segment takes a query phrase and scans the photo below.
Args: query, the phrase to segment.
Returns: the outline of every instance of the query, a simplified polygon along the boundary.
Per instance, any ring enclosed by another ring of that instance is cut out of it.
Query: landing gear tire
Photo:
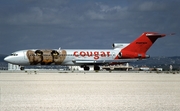
[[[90,68],[86,66],[84,67],[84,71],[89,71]]]
[[[24,67],[20,67],[20,70],[24,70]]]
[[[94,70],[97,71],[101,70],[100,69],[100,67],[98,66],[94,66]]]

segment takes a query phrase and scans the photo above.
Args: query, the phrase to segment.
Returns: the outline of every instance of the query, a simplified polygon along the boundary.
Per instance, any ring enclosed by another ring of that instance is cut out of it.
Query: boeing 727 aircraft
[[[52,65],[50,64],[59,65],[80,66],[85,70],[89,70],[89,66],[92,65],[94,66],[94,70],[100,70],[100,65],[122,64],[124,63],[149,58],[150,56],[145,54],[147,51],[157,39],[166,36],[166,34],[161,34],[153,32],[145,32],[138,38],[132,42],[130,43],[114,43],[113,45],[113,49],[62,49],[32,49],[17,51],[6,57],[4,60],[10,63],[15,64],[20,66],[33,65]],[[21,67],[21,71],[25,68]]]

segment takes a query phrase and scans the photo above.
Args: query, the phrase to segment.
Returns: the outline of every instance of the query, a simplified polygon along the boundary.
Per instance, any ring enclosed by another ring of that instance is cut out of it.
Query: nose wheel
[[[24,66],[20,66],[20,70],[24,70],[25,69]]]

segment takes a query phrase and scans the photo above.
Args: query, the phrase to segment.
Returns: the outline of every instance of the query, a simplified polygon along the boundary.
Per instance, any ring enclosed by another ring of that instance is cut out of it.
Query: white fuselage
[[[77,64],[76,63],[75,61],[89,61],[106,60],[114,60],[117,54],[119,53],[120,49],[116,50],[108,49],[100,49],[102,50],[94,49],[62,49],[66,51],[66,52],[67,53],[58,55],[59,56],[61,56],[65,59],[59,64],[58,65],[80,65],[84,64],[83,62],[81,63],[78,62]],[[6,57],[4,60],[9,62],[13,64],[22,65],[33,65],[29,63],[31,62],[30,61],[27,55],[27,51],[29,50],[20,50],[22,51],[17,51]],[[42,55],[44,56],[43,58],[50,61],[50,58],[51,54],[49,53],[45,54],[47,55]],[[54,49],[56,51],[60,53],[61,53],[62,50]],[[29,49],[33,51],[39,50],[37,49]],[[42,65],[39,63],[37,64],[33,64],[36,65]],[[53,62],[50,64],[54,64]],[[38,55],[33,55],[36,56]],[[30,56],[32,56],[31,54]]]
[[[99,65],[103,65],[120,64],[138,60],[143,59],[149,58],[150,56],[145,54],[147,51],[157,39],[166,36],[166,34],[161,34],[153,32],[144,32],[142,35],[132,42],[130,43],[115,43],[111,46],[115,49],[35,49],[23,50],[15,52],[5,58],[4,60],[10,63],[20,65],[71,65],[75,65],[79,66],[84,67],[84,70],[89,70],[89,69],[88,65],[92,65],[94,66],[94,70],[100,70]]]

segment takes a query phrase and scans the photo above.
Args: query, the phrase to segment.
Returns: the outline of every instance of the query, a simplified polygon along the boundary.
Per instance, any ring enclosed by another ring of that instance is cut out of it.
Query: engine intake
[[[113,43],[112,46],[114,49],[119,48],[123,48],[129,45],[129,43]]]

